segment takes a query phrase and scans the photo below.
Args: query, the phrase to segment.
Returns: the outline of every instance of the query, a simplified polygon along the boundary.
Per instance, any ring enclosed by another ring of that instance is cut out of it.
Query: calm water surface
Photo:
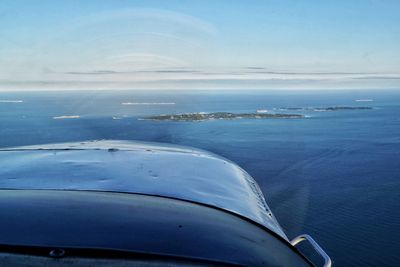
[[[400,264],[400,155],[400,91],[360,91],[322,92],[308,91],[300,92],[287,91],[245,92],[183,92],[135,91],[36,92],[0,93],[0,147],[35,144],[96,139],[126,139],[165,142],[197,147],[212,151],[236,162],[251,174],[259,183],[271,208],[289,237],[302,233],[310,233],[325,248],[338,266],[395,266]],[[200,122],[174,122],[137,120],[143,116],[174,113],[227,111],[232,112],[255,112],[258,108],[279,112],[273,108],[292,107],[328,107],[339,106],[371,106],[371,110],[350,110],[319,112],[309,111],[290,111],[310,116],[304,119],[238,120],[219,120]],[[79,115],[76,119],[53,119],[53,117]],[[373,102],[357,102],[356,99],[373,99]],[[121,105],[126,102],[143,103],[132,105]],[[24,102],[8,102],[3,100],[21,100]],[[175,103],[166,105],[153,103]]]

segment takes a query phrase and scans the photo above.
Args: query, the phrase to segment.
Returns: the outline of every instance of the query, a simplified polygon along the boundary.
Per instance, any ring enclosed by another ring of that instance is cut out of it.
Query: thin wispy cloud
[[[116,74],[120,72],[108,70],[96,70],[94,71],[90,71],[84,72],[76,71],[66,72],[66,74],[81,75],[99,75]]]
[[[201,73],[201,72],[197,70],[183,69],[179,70],[175,69],[166,69],[164,70],[142,70],[124,71],[104,70],[84,71],[76,71],[66,72],[66,74],[79,75],[100,75],[121,74],[144,74],[155,73],[153,74],[162,73],[173,73],[171,74],[180,73],[184,73],[182,74],[191,73]]]
[[[244,73],[263,74],[270,74],[289,75],[369,75],[374,73],[366,72],[291,72],[273,71],[249,71]]]
[[[400,80],[400,76],[365,76],[363,77],[355,77],[352,79],[359,79],[363,80],[365,79],[382,80]]]
[[[262,67],[256,67],[252,66],[254,67],[244,67],[244,69],[255,70],[263,70],[266,68]]]
[[[258,69],[265,69],[258,67],[253,67],[249,70],[236,70],[222,71],[218,69],[214,72],[197,69],[188,69],[184,68],[176,69],[164,69],[142,70],[130,70],[126,71],[108,70],[79,71],[74,71],[66,72],[66,74],[89,75],[99,75],[122,74],[192,74],[196,74],[200,76],[222,76],[226,75],[241,76],[245,76],[254,77],[254,75],[261,77],[270,76],[276,75],[289,77],[293,76],[294,79],[297,76],[312,76],[316,79],[326,76],[335,76],[339,78],[369,79],[386,79],[395,79],[399,76],[379,76],[378,77],[379,73],[364,72],[340,72],[336,71],[330,72],[304,72],[282,71],[259,71]],[[253,69],[257,69],[255,72]]]

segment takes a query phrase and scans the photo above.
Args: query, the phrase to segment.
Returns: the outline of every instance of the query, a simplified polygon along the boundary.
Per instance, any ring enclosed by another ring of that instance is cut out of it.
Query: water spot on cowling
[[[114,148],[110,148],[109,147],[108,152],[116,152],[120,149]]]
[[[183,226],[182,225],[178,225],[178,228],[182,228]]]
[[[65,256],[65,251],[63,249],[57,248],[56,249],[52,249],[49,253],[49,256],[53,258],[60,258]]]
[[[152,170],[149,170],[147,171],[150,176],[150,177],[154,178],[158,178],[159,176],[159,175],[155,173],[154,174]]]

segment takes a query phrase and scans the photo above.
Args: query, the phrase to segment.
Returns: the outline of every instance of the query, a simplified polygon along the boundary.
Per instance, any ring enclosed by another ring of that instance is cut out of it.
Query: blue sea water
[[[5,147],[34,144],[101,139],[122,139],[164,142],[192,146],[212,151],[236,162],[257,180],[272,210],[289,237],[302,233],[309,233],[328,251],[337,266],[399,266],[400,260],[400,91],[370,90],[342,91],[149,91],[13,92],[0,92],[0,146]],[[267,119],[215,120],[199,122],[181,122],[140,120],[143,116],[192,112],[255,112],[258,108],[279,112],[273,108],[290,107],[329,107],[333,106],[369,106],[374,108],[367,110],[346,110],[319,112],[308,110],[290,112],[308,115],[303,119]],[[80,115],[79,119],[52,119],[64,115]],[[139,105],[121,105],[125,102],[148,103]],[[373,99],[373,102],[356,102],[355,99]],[[24,102],[9,102],[1,100],[21,100]],[[175,103],[166,105],[153,103]]]

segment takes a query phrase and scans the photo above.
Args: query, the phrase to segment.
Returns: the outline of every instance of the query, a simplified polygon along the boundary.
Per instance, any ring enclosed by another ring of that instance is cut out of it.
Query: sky
[[[67,0],[49,1],[41,0],[0,0],[0,90],[115,89],[315,89],[400,89],[400,0],[338,0],[332,1],[310,0],[158,0],[107,0],[85,1]]]

